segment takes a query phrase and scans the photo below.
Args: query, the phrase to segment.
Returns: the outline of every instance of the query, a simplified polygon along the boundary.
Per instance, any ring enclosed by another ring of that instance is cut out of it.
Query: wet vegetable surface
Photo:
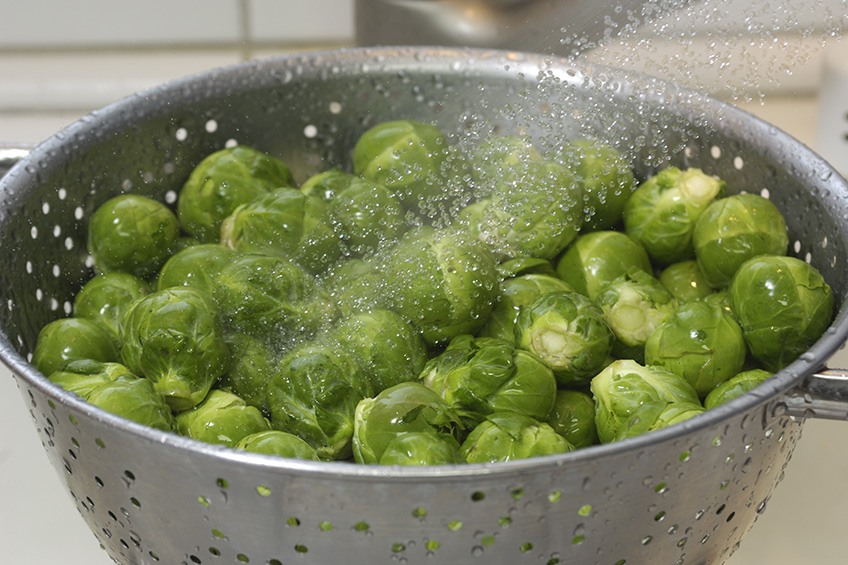
[[[471,148],[454,145],[435,126],[402,119],[370,127],[352,147],[350,170],[332,164],[297,182],[285,162],[244,145],[214,152],[195,166],[173,206],[128,194],[106,202],[91,218],[88,246],[96,274],[77,295],[72,316],[49,323],[40,333],[32,364],[57,384],[112,413],[201,441],[277,456],[389,465],[429,465],[504,461],[582,449],[674,425],[752,389],[807,350],[833,319],[833,295],[814,265],[786,255],[788,238],[781,212],[766,198],[750,194],[725,195],[726,183],[698,169],[662,168],[638,180],[617,148],[595,140],[579,139],[545,150],[520,135],[491,133]]]

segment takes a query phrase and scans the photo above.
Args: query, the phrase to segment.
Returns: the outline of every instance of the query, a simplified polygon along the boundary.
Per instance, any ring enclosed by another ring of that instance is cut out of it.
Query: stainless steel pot
[[[95,536],[114,560],[124,563],[359,563],[502,563],[695,564],[725,562],[772,496],[808,417],[848,418],[848,376],[820,370],[848,336],[845,307],[848,284],[848,185],[831,167],[799,142],[750,115],[702,95],[650,78],[612,69],[520,53],[444,48],[394,48],[335,51],[248,63],[180,80],[136,95],[95,112],[37,147],[0,181],[0,356],[17,380],[49,458]],[[93,407],[48,382],[28,362],[39,330],[47,321],[71,314],[73,296],[91,273],[85,246],[87,218],[100,203],[120,192],[144,193],[171,203],[191,168],[207,153],[238,140],[287,160],[300,180],[331,165],[350,166],[349,149],[359,134],[372,124],[401,116],[437,123],[461,146],[492,130],[527,133],[542,147],[589,134],[617,144],[643,178],[664,165],[698,166],[727,180],[730,190],[765,193],[785,212],[794,254],[814,263],[833,287],[839,309],[832,326],[801,358],[750,393],[684,423],[640,437],[561,455],[493,465],[398,468],[298,461],[244,453],[141,427]]]

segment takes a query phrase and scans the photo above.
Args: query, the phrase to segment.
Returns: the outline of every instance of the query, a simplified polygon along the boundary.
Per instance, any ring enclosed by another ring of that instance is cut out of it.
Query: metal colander
[[[799,438],[805,416],[847,417],[843,374],[816,374],[846,339],[845,298],[848,287],[848,185],[827,164],[791,137],[743,112],[706,97],[651,78],[534,55],[458,49],[396,48],[327,52],[249,63],[188,78],[136,95],[90,115],[37,147],[0,182],[0,354],[15,376],[50,459],[84,519],[110,556],[121,563],[363,563],[498,563],[697,564],[725,562],[768,503]],[[641,179],[665,165],[696,166],[727,180],[730,192],[758,192],[771,198],[787,216],[791,253],[814,263],[833,287],[839,309],[833,326],[805,355],[754,391],[682,424],[636,438],[561,455],[499,464],[406,468],[298,461],[239,452],[142,427],[102,411],[51,384],[28,363],[39,329],[48,321],[71,314],[73,295],[92,273],[85,246],[87,218],[100,203],[120,192],[138,192],[172,203],[192,167],[211,151],[238,141],[284,158],[299,179],[334,165],[349,167],[349,149],[362,131],[380,121],[402,117],[437,123],[460,146],[492,130],[528,134],[544,149],[571,137],[598,136],[620,147]]]

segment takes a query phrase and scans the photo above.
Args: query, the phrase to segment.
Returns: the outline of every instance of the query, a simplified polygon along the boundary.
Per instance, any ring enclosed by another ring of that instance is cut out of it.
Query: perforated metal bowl
[[[0,181],[0,356],[13,372],[53,465],[97,539],[115,560],[124,563],[423,563],[520,563],[677,564],[720,563],[727,559],[771,498],[808,416],[845,417],[844,374],[816,374],[846,338],[845,300],[848,289],[848,186],[830,167],[800,143],[746,113],[675,86],[620,71],[523,54],[467,50],[412,48],[329,52],[245,64],[188,78],[131,97],[92,114],[39,146]],[[332,165],[349,166],[349,149],[359,134],[374,123],[400,117],[436,122],[460,145],[491,129],[529,133],[543,149],[566,139],[595,134],[621,147],[641,178],[666,165],[696,166],[726,179],[731,192],[749,191],[768,195],[786,214],[793,254],[813,262],[833,286],[839,310],[834,323],[807,353],[756,390],[686,423],[636,438],[562,455],[491,465],[401,468],[308,462],[265,457],[199,443],[120,420],[53,386],[28,363],[39,329],[50,320],[70,314],[73,295],[91,274],[85,247],[87,219],[104,200],[122,191],[146,194],[173,203],[183,180],[201,157],[233,141],[248,143],[288,161],[299,179]]]

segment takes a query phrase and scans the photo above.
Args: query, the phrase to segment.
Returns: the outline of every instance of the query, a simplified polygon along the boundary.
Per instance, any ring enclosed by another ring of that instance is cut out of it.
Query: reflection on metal
[[[360,46],[388,45],[437,45],[482,47],[535,52],[563,56],[574,56],[599,45],[607,39],[620,35],[664,14],[690,4],[695,0],[621,0],[615,4],[596,0],[356,0],[355,7],[356,40]]]

